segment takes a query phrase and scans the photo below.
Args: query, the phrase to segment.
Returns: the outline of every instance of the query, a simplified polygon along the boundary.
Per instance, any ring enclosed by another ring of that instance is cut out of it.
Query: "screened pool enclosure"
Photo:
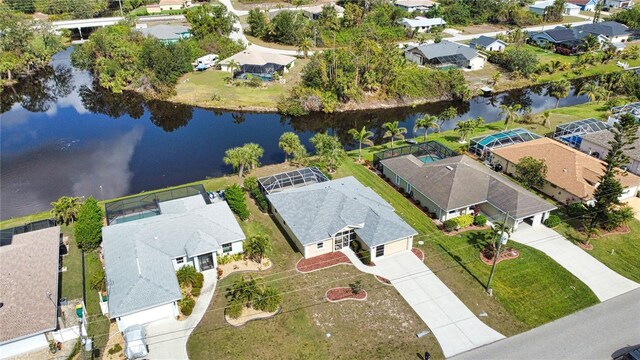
[[[291,188],[303,187],[311,184],[325,182],[330,180],[316,167],[308,167],[268,176],[258,179],[261,190],[264,194],[269,194],[282,191]]]
[[[435,141],[428,141],[421,143],[404,146],[382,151],[374,154],[373,157],[373,166],[380,170],[380,161],[390,158],[407,155],[413,155],[422,161],[427,163],[450,157],[459,155],[454,151]]]
[[[483,158],[493,149],[534,140],[542,137],[523,128],[517,128],[515,129],[507,130],[471,139],[468,151],[473,154],[481,158]]]
[[[589,118],[564,124],[558,125],[554,132],[553,138],[575,148],[579,148],[582,141],[582,136],[586,134],[607,129],[610,127],[607,123],[593,118]]]

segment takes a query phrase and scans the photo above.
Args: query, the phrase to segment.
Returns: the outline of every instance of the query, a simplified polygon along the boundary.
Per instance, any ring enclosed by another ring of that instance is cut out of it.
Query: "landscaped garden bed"
[[[233,318],[225,314],[225,319],[230,325],[238,327],[243,325],[251,321],[256,320],[268,319],[276,315],[280,312],[281,308],[282,307],[278,307],[278,309],[272,312],[268,312],[255,309],[250,307],[248,308],[245,307],[242,312],[238,318]]]
[[[272,262],[267,258],[263,258],[261,262],[250,260],[238,260],[218,266],[218,279],[220,280],[228,276],[233,273],[237,272],[252,271],[261,271],[266,270],[272,267]]]
[[[364,289],[355,295],[350,287],[337,287],[331,289],[326,292],[326,297],[328,301],[333,302],[338,302],[348,300],[364,301],[367,297],[367,293]]]
[[[507,248],[501,252],[499,256],[498,255],[497,264],[505,260],[517,259],[521,255],[518,251],[513,248]],[[480,257],[483,262],[488,265],[493,265],[494,259],[495,249],[491,246],[487,247],[480,251]]]
[[[296,270],[302,273],[306,273],[311,272],[330,267],[342,264],[351,264],[349,258],[344,254],[340,252],[334,252],[318,256],[308,259],[301,258],[296,265]]]
[[[421,250],[417,248],[413,247],[411,250],[418,258],[420,261],[424,261],[425,256],[422,250]]]

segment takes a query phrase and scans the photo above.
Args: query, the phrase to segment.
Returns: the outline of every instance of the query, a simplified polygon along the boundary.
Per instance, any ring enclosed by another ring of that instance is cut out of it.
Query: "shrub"
[[[233,257],[227,254],[223,255],[218,255],[217,257],[217,261],[218,265],[223,265],[231,263],[233,261]]]
[[[474,220],[473,216],[469,214],[465,214],[457,217],[453,219],[457,225],[458,228],[464,228],[469,226],[473,224]]]
[[[90,287],[95,290],[99,292],[102,292],[107,290],[106,285],[106,279],[104,269],[100,266],[97,271],[93,272],[90,278],[89,279]]]
[[[199,287],[193,287],[191,291],[191,295],[194,297],[200,296],[201,292],[201,288]]]
[[[360,249],[360,250],[357,254],[362,263],[366,265],[370,265],[371,263],[371,256],[369,251],[364,249]]]
[[[244,187],[251,195],[254,199],[257,205],[261,211],[266,212],[268,209],[268,203],[266,198],[260,190],[257,178],[253,177],[247,177],[244,181]]]
[[[236,319],[240,317],[244,308],[243,302],[235,300],[234,302],[233,300],[225,310],[226,315],[230,317],[231,318]]]
[[[457,222],[453,219],[449,219],[449,220],[444,221],[443,225],[444,225],[445,230],[448,232],[456,230],[458,227],[458,226]]]
[[[262,86],[263,82],[259,77],[255,76],[249,76],[248,79],[247,84],[248,86],[253,88],[257,88]]]
[[[548,227],[552,228],[557,226],[562,222],[559,216],[555,215],[550,215],[544,222],[544,224]]]
[[[477,215],[475,218],[473,223],[477,226],[482,226],[486,225],[487,221],[487,217],[483,215]]]
[[[275,287],[267,287],[261,292],[253,303],[253,307],[258,310],[263,311],[269,312],[273,312],[277,310],[282,300],[282,296],[279,292]]]
[[[193,288],[202,288],[204,281],[204,276],[202,273],[198,272],[196,275],[194,283],[192,285]]]
[[[190,265],[188,265],[179,269],[176,273],[177,278],[180,286],[189,285],[193,286],[196,282],[198,277],[198,273],[194,267]]]
[[[195,305],[195,300],[190,297],[186,297],[179,301],[179,308],[183,315],[188,316],[191,314]]]
[[[108,353],[111,355],[113,355],[121,351],[122,351],[122,346],[120,344],[116,344],[108,350]]]
[[[357,241],[353,241],[350,243],[350,247],[353,251],[353,252],[357,254],[362,249],[362,245],[356,240]]]
[[[102,237],[102,211],[97,202],[93,197],[89,197],[79,209],[74,231],[76,241],[79,248],[85,251],[90,251],[96,249],[100,244]]]
[[[353,294],[357,295],[358,294],[362,291],[362,281],[360,280],[358,280],[353,283],[349,284],[349,286],[351,289]]]
[[[245,195],[242,189],[237,184],[233,184],[225,189],[224,196],[231,210],[236,213],[241,220],[245,220],[249,218],[249,211],[245,199]]]

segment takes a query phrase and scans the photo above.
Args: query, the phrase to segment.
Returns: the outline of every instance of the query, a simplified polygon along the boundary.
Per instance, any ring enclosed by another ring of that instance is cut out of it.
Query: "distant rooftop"
[[[150,27],[137,29],[144,35],[147,36],[151,36],[161,40],[173,40],[182,38],[182,34],[189,33],[191,29],[189,27],[177,25],[159,25]]]
[[[429,60],[437,58],[463,56],[466,60],[470,60],[478,56],[477,50],[465,45],[446,40],[442,40],[441,42],[429,44],[420,45],[416,47]]]
[[[401,19],[401,22],[413,28],[418,27],[428,27],[438,25],[445,25],[446,21],[439,17],[435,18],[428,18],[419,16],[413,19],[405,18]]]
[[[591,143],[602,147],[608,150],[611,148],[610,141],[613,140],[613,133],[608,130],[602,130],[600,131],[594,132],[583,136],[583,141],[587,141]],[[630,157],[630,159],[638,161],[640,160],[640,129],[637,132],[638,139],[636,139],[632,145],[625,150],[624,153]]]

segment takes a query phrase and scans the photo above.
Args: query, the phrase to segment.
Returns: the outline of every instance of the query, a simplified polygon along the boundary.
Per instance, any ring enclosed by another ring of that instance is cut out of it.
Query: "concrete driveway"
[[[147,358],[151,360],[160,359],[175,360],[179,359],[184,360],[188,359],[186,344],[191,333],[203,317],[213,296],[217,280],[217,276],[216,271],[211,270],[204,272],[204,282],[200,297],[198,299],[191,315],[185,321],[178,321],[172,318],[161,320],[145,325],[149,350],[149,354]]]
[[[596,295],[600,301],[604,301],[640,287],[640,285],[618,274],[575,245],[555,231],[545,226],[522,226],[511,236],[511,240],[530,246],[543,252],[569,271],[588,286]]]
[[[390,280],[392,284],[431,330],[437,339],[445,356],[449,357],[504,338],[503,335],[492,329],[479,320],[431,270],[410,251],[406,251],[381,259],[376,259],[376,268],[382,276]]]

